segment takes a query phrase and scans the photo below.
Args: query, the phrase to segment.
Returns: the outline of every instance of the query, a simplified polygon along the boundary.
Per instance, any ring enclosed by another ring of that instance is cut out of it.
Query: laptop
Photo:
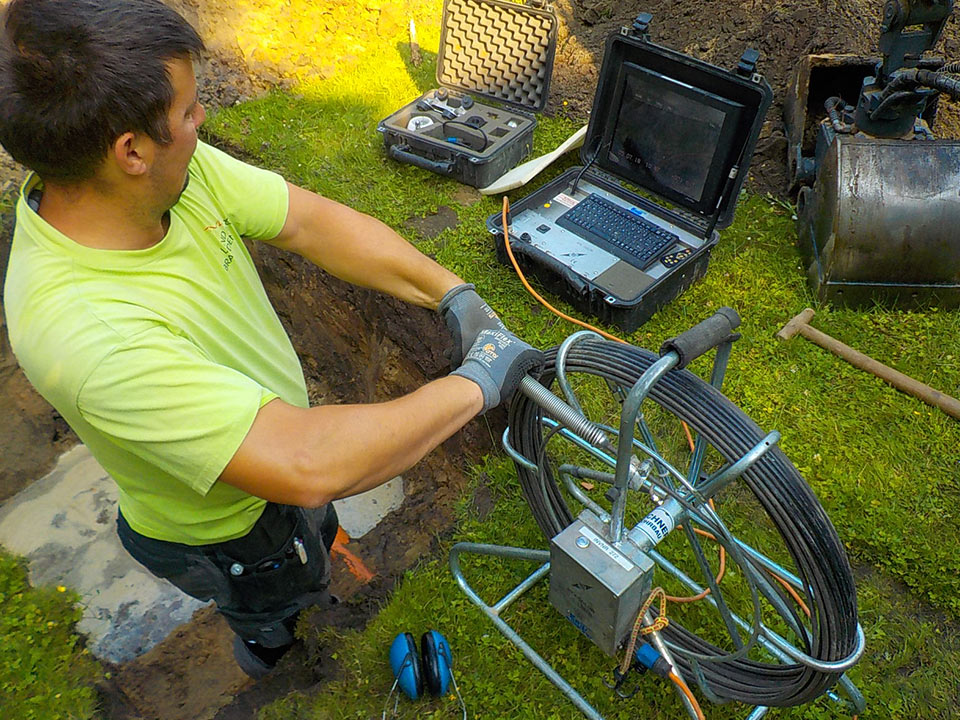
[[[751,66],[747,75],[729,72],[653,44],[644,33],[613,35],[608,41],[588,132],[581,154],[585,166],[570,170],[533,193],[511,204],[510,223],[511,247],[534,274],[576,306],[632,330],[704,273],[709,253],[717,239],[716,229],[732,222],[734,206],[772,91]],[[489,217],[487,227],[503,243],[500,214]]]

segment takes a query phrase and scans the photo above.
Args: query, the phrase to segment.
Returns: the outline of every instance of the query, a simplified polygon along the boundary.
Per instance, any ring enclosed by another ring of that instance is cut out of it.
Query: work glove
[[[451,373],[472,380],[480,386],[484,403],[482,414],[511,398],[517,390],[522,379],[531,372],[537,377],[544,366],[544,354],[506,330],[483,329],[479,331],[477,338],[467,353],[462,365]]]
[[[480,331],[486,329],[504,332],[509,332],[497,315],[490,307],[476,292],[473,284],[464,283],[449,290],[439,302],[437,310],[443,318],[453,338],[453,347],[450,354],[451,368],[458,368],[473,345]]]

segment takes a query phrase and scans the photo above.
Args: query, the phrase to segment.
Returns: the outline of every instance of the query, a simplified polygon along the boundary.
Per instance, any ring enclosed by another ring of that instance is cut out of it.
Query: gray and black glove
[[[451,368],[458,368],[473,345],[479,332],[486,329],[508,332],[506,328],[497,315],[490,307],[475,291],[475,285],[466,283],[450,289],[439,302],[437,309],[445,321],[453,339],[453,347],[450,354]]]
[[[544,354],[508,331],[484,329],[479,332],[476,340],[467,353],[462,365],[450,374],[469,378],[479,385],[483,394],[484,406],[481,414],[510,399],[517,390],[522,379],[528,374],[539,375],[544,365]]]

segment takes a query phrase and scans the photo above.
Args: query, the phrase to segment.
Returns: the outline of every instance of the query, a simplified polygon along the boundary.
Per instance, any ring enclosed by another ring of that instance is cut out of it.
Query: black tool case
[[[513,167],[530,152],[536,119],[533,112],[542,110],[547,100],[556,46],[557,24],[555,15],[546,3],[526,5],[500,0],[445,0],[436,75],[438,86],[381,121],[378,126],[390,157],[452,178],[474,187],[484,187]]]
[[[756,69],[757,51],[747,49],[735,70],[729,71],[655,44],[647,38],[651,15],[644,13],[630,26],[608,38],[585,141],[579,154],[584,166],[572,168],[528,196],[510,204],[510,246],[521,268],[576,308],[630,333],[705,274],[711,252],[719,238],[718,230],[732,224],[737,201],[773,91]],[[600,265],[592,259],[594,248],[585,254],[555,222],[590,194],[625,201],[632,214],[654,220],[678,240],[644,263],[610,255]],[[487,227],[496,237],[497,257],[507,263],[500,212],[488,218]]]

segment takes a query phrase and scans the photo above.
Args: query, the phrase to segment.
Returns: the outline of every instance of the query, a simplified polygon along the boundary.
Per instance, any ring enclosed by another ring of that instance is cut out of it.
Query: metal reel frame
[[[629,391],[611,385],[622,401],[619,429],[595,424],[586,417],[566,375],[566,359],[575,344],[599,337],[584,331],[570,336],[556,352],[555,378],[566,402],[529,377],[524,380],[519,391],[539,408],[541,422],[549,437],[561,437],[616,471],[612,474],[566,465],[558,468],[567,493],[602,521],[610,545],[644,553],[695,595],[711,590],[703,600],[719,613],[737,653],[744,657],[751,648],[745,647],[738,633],[750,633],[749,645],[755,644],[775,663],[796,666],[804,672],[835,673],[846,700],[829,688],[826,694],[852,711],[861,712],[866,702],[843,672],[856,663],[864,649],[863,631],[857,624],[854,648],[842,659],[826,661],[811,656],[809,636],[801,649],[763,623],[756,612],[752,623],[730,611],[692,528],[694,524],[709,528],[739,563],[761,568],[809,596],[809,583],[733,535],[708,501],[727,484],[754,471],[757,463],[775,448],[780,435],[774,430],[707,477],[701,474],[708,441],[698,433],[688,468],[681,471],[659,452],[655,435],[641,413],[641,406],[656,384],[681,363],[678,353],[671,350],[647,367]],[[590,719],[603,717],[500,617],[519,596],[550,574],[550,552],[505,546],[458,543],[450,552],[451,571],[462,591],[478,606],[506,637]],[[461,554],[481,554],[540,563],[539,568],[492,606],[485,603],[468,584],[459,565]],[[704,581],[698,582],[654,548],[674,527],[683,527]],[[680,648],[655,631],[650,640],[681,678],[685,670],[710,700],[724,701],[712,694],[696,660],[675,656]],[[754,608],[759,609],[758,597],[762,595],[799,638],[811,633],[792,619],[781,593],[762,581],[756,590],[751,586]],[[642,490],[661,502],[639,523],[629,531],[625,525],[628,492]],[[718,346],[709,384],[719,392],[735,337],[727,333],[707,346]],[[575,481],[575,477],[610,482],[608,497],[613,503],[609,511],[587,496]],[[503,435],[503,446],[520,470],[542,475],[542,467],[513,447],[510,427]],[[766,714],[767,705],[757,704],[748,716],[752,720]],[[697,717],[686,696],[678,692],[689,716]],[[609,436],[630,441],[612,443]],[[650,524],[655,514],[659,523]]]

